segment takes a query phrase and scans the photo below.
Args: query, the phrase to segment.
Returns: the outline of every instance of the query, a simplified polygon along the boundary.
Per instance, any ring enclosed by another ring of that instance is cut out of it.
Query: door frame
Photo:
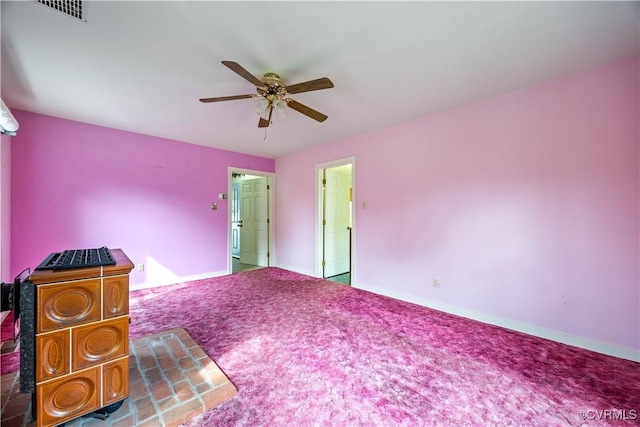
[[[355,279],[356,275],[356,205],[356,156],[345,157],[331,161],[316,164],[315,168],[316,184],[315,237],[315,276],[321,278],[323,274],[322,264],[323,252],[323,229],[322,225],[323,211],[322,176],[322,170],[345,165],[351,164],[351,186],[352,190],[351,217],[351,268],[350,272],[351,276],[351,287],[357,283]]]
[[[228,167],[228,178],[227,195],[232,195],[233,180],[232,176],[234,173],[266,178],[269,187],[267,200],[268,206],[268,216],[269,220],[268,227],[268,250],[269,254],[267,266],[276,266],[275,249],[274,217],[275,183],[275,173],[232,167]],[[231,274],[233,269],[232,262],[232,223],[231,200],[228,196],[227,211],[227,226],[228,230],[227,237],[227,273]]]

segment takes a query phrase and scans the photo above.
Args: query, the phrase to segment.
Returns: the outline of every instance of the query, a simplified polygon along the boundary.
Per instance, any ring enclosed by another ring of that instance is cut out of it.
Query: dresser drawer
[[[102,406],[106,406],[128,397],[129,393],[128,368],[128,357],[106,364],[102,366],[103,386],[102,390],[103,396]]]
[[[129,308],[129,280],[128,276],[111,276],[103,278],[103,317],[106,319],[128,314]]]
[[[44,332],[99,320],[101,315],[100,279],[90,279],[73,282],[67,282],[54,285],[38,286],[37,297],[38,312],[37,329],[36,333]]]
[[[81,326],[72,329],[72,341],[73,345],[72,354],[72,370],[74,371],[128,355],[129,351],[128,344],[128,316],[121,317],[89,325]]]
[[[36,367],[35,374],[36,382],[40,382],[70,373],[70,330],[61,330],[42,335],[36,336]]]
[[[100,408],[100,366],[40,385],[37,389],[37,402],[38,406],[37,421],[37,426],[53,426]]]

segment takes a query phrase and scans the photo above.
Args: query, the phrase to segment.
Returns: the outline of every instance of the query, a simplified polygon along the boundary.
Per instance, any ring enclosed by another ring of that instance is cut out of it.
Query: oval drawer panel
[[[117,312],[120,308],[122,304],[122,295],[120,289],[120,287],[116,286],[115,286],[112,291],[110,297],[111,295],[110,302],[109,300],[111,310],[109,310],[113,313]]]
[[[63,364],[64,360],[64,351],[65,351],[63,343],[59,339],[57,340],[54,339],[49,341],[44,347],[45,357],[43,361],[43,365],[45,370],[53,374],[60,370]]]
[[[103,312],[106,319],[128,314],[128,308],[129,299],[128,290],[128,276],[116,276],[114,277],[105,277],[103,287]]]
[[[41,307],[39,311],[44,316],[39,316],[39,332],[60,328],[93,321],[100,319],[100,282],[96,280],[88,280],[70,284],[64,284],[53,286],[44,287],[39,289],[39,300]]]
[[[120,348],[122,341],[122,334],[119,329],[112,326],[103,326],[94,330],[81,341],[77,343],[77,352],[85,359],[93,361],[107,360],[115,352]]]
[[[95,391],[95,385],[84,378],[78,378],[66,382],[53,391],[53,394],[45,398],[45,405],[51,414],[62,417],[73,413],[84,407],[90,400],[92,395]]]
[[[96,409],[99,405],[99,394],[97,389],[99,374],[97,369],[93,369],[82,373],[48,383],[40,387],[38,393],[39,406],[42,410],[38,412],[38,425],[46,425],[57,424],[64,420],[75,418],[77,414]]]
[[[110,363],[103,366],[103,405],[111,404],[128,396],[128,357],[114,362]]]
[[[84,319],[89,314],[94,303],[92,294],[86,290],[81,288],[72,288],[74,289],[65,290],[53,295],[45,304],[45,312],[50,319],[63,323],[67,323],[71,321],[80,320]]]
[[[74,353],[72,357],[73,365],[74,370],[100,363],[128,354],[128,317],[122,317],[113,320],[102,322],[97,325],[88,325],[83,327],[75,328],[73,331]]]
[[[36,381],[40,382],[52,378],[69,373],[69,339],[70,335],[68,330],[63,330],[44,335],[36,336]]]
[[[107,391],[105,398],[113,398],[117,397],[120,391],[122,390],[124,381],[124,376],[121,367],[115,367],[110,370],[110,375],[109,382],[106,387]]]

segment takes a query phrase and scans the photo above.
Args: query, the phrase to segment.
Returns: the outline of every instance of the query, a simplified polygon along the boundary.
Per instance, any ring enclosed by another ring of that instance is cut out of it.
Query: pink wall
[[[0,140],[0,241],[0,281],[9,282],[13,280],[13,276],[11,276],[10,263],[10,222],[11,173],[11,137],[7,135],[1,135]]]
[[[274,160],[256,157],[50,117],[22,111],[13,111],[21,126],[18,135],[11,140],[12,158],[12,250],[11,269],[13,273],[27,266],[34,268],[51,252],[72,248],[108,246],[123,248],[135,264],[145,262],[146,271],[131,273],[131,283],[141,283],[220,272],[227,269],[227,201],[218,200],[218,193],[227,193],[228,166],[270,172],[274,172]],[[219,204],[217,212],[209,209],[212,202]]]
[[[277,159],[276,230],[278,264],[304,272],[314,272],[315,164],[356,155],[356,285],[390,290],[407,295],[632,349],[640,349],[639,232],[639,76],[638,57],[392,127]],[[432,277],[441,280],[441,288],[432,287]]]

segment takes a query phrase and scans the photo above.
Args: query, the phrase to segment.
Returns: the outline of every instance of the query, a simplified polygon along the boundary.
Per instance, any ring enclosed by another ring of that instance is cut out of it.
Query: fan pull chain
[[[268,115],[269,107],[271,103],[270,100],[266,107],[264,113],[264,118],[267,119]],[[265,127],[264,130],[265,135],[264,136],[264,142],[267,142],[267,127]]]

